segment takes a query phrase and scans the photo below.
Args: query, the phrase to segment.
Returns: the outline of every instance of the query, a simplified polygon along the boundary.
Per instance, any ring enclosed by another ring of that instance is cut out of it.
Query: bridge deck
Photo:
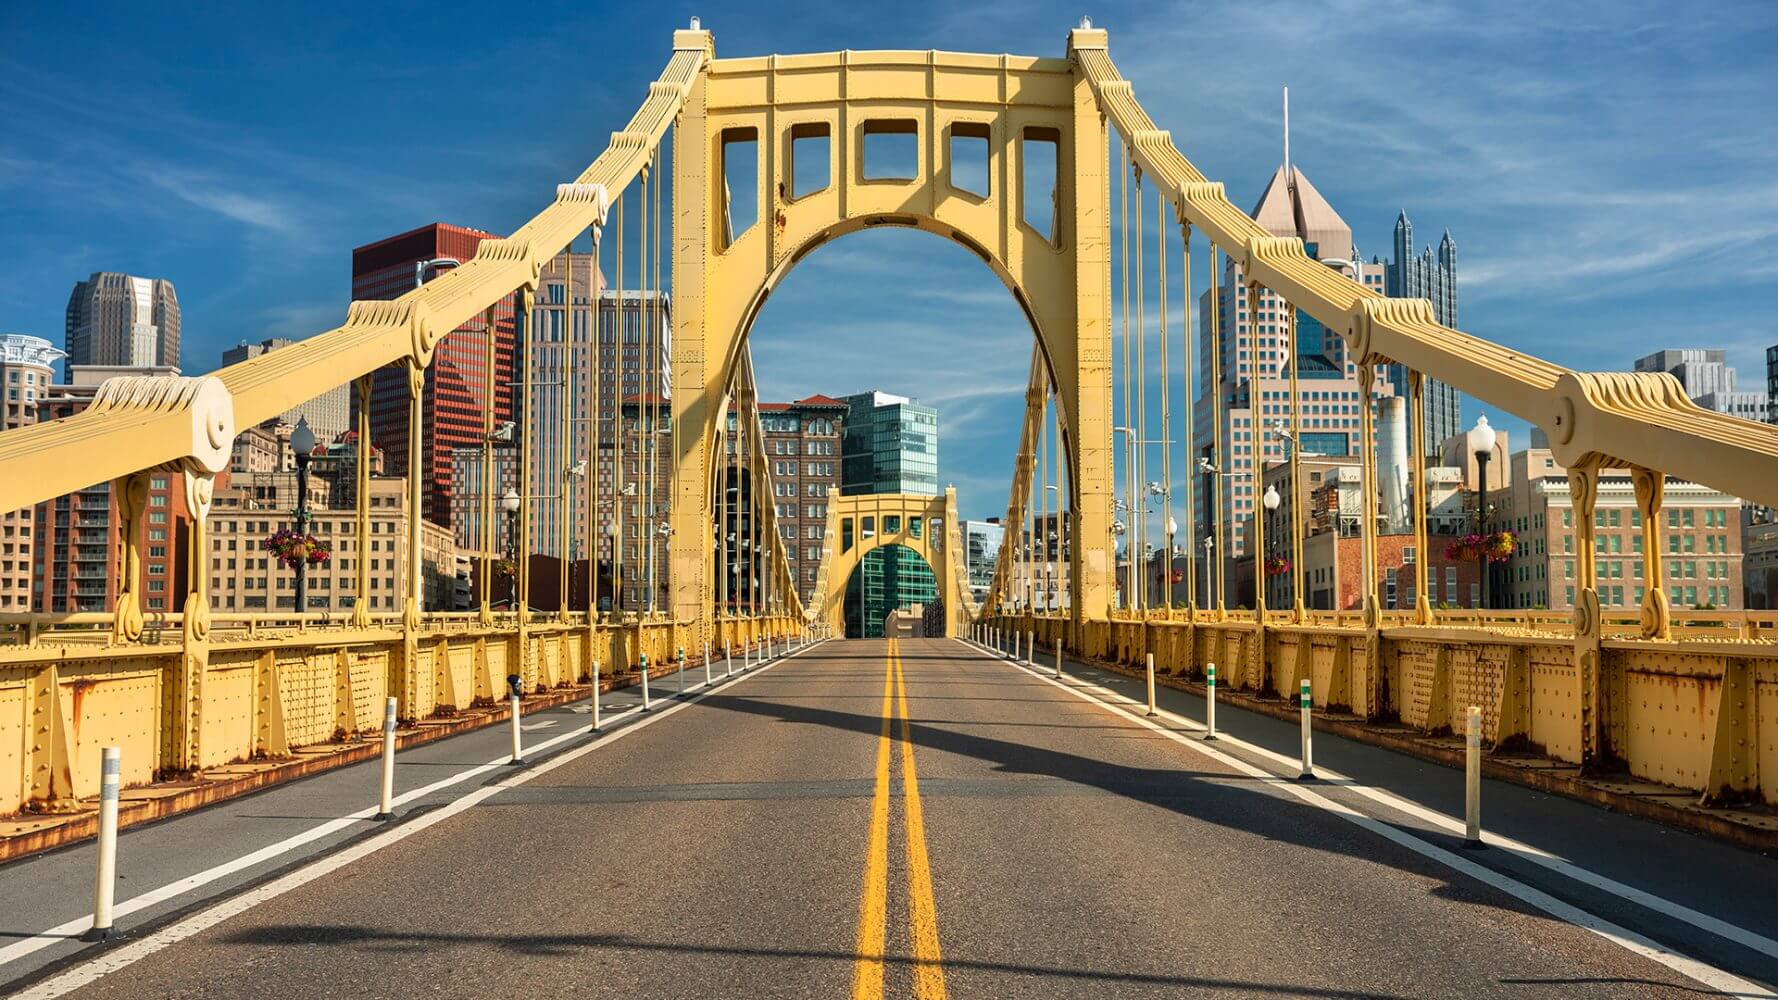
[[[844,996],[872,972],[866,900],[883,907],[885,995],[966,996],[1695,996],[1697,981],[1524,901],[1529,886],[1709,964],[1694,974],[1778,980],[1778,958],[1497,850],[1462,853],[1451,836],[1329,780],[1305,788],[1252,773],[1280,770],[1241,742],[1294,754],[1292,727],[1226,708],[1214,756],[1174,719],[1155,729],[1108,707],[1088,687],[1129,683],[1072,666],[1065,686],[944,640],[831,642],[592,742],[572,736],[524,771],[493,770],[433,795],[389,829],[357,824],[310,853],[251,870],[210,894],[240,910],[218,921],[190,895],[124,921],[133,938],[41,982],[40,989],[77,985],[70,977],[116,969],[72,991],[74,996]],[[1778,928],[1778,865],[1748,853],[1516,787],[1489,783],[1484,792],[1491,827],[1568,855],[1595,871],[1751,931]],[[360,806],[375,774],[357,767],[124,835],[120,901],[202,863],[215,864]],[[6,935],[15,942],[69,917],[53,908],[82,897],[91,851],[85,846],[0,869]],[[1317,734],[1317,763],[1449,813],[1460,790],[1451,771]],[[403,755],[409,788],[499,756],[486,732]],[[0,983],[51,957],[81,960],[65,942],[0,967]],[[1389,821],[1392,838],[1336,814],[1341,807]],[[586,719],[566,710],[536,718],[566,733]],[[1185,694],[1167,691],[1162,706],[1201,718]],[[885,688],[903,677],[908,725]],[[879,842],[873,805],[886,802]]]

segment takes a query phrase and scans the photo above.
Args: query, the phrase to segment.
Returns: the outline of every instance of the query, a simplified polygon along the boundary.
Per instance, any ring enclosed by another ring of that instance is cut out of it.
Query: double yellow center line
[[[922,1000],[942,1000],[947,997],[931,875],[898,640],[891,638],[886,659],[881,726],[876,763],[876,776],[863,891],[861,901],[852,992],[853,1000],[881,1000],[884,994],[885,944],[887,919],[889,804],[892,716],[899,718],[904,808],[910,935],[915,958],[914,979],[916,996]]]

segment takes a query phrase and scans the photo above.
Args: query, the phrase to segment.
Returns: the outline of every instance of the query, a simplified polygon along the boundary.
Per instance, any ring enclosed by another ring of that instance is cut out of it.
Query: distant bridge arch
[[[932,570],[937,582],[938,600],[944,605],[945,635],[953,636],[976,615],[968,590],[966,554],[960,547],[954,488],[947,487],[943,495],[885,494],[843,495],[830,490],[823,558],[807,615],[811,622],[828,624],[836,635],[844,635],[846,587],[854,572],[863,566],[867,555],[895,545],[917,553]]]

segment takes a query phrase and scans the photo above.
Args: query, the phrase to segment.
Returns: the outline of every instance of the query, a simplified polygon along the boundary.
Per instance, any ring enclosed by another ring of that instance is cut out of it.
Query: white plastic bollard
[[[118,935],[113,923],[113,908],[115,891],[118,813],[121,775],[121,751],[118,746],[102,748],[98,852],[92,927],[82,935],[82,940],[91,942],[108,940]]]
[[[1301,759],[1301,770],[1298,780],[1310,780],[1314,778],[1312,759],[1312,728],[1311,717],[1313,704],[1310,679],[1304,678],[1300,681]]]
[[[397,725],[397,697],[387,697],[383,726],[383,742],[379,810],[372,818],[379,821],[387,821],[393,819],[392,807],[395,759],[395,737]]]
[[[1027,630],[1026,635],[1026,648],[1025,665],[1029,667],[1034,665],[1035,653],[1035,635],[1034,631]]]
[[[1147,716],[1152,717],[1157,715],[1155,677],[1155,666],[1153,652],[1148,652],[1146,658]]]
[[[1206,665],[1206,731],[1205,740],[1216,740],[1216,734],[1216,665],[1212,662]]]
[[[750,643],[743,641],[743,661],[742,672],[745,673],[750,667],[751,648]]]
[[[520,766],[524,764],[522,755],[521,714],[521,699],[519,694],[515,692],[509,695],[511,714],[511,738],[512,746],[509,766]]]
[[[592,665],[591,716],[591,730],[597,732],[601,726],[601,671],[600,664],[596,659]]]
[[[651,706],[649,682],[649,671],[647,653],[642,653],[640,660],[640,665],[642,696],[642,711],[647,712],[651,710]]]
[[[1485,846],[1481,837],[1480,810],[1480,770],[1482,723],[1481,708],[1470,705],[1467,714],[1465,783],[1465,799],[1466,821],[1465,846],[1472,849],[1480,849]]]
[[[1062,642],[1057,642],[1055,649],[1055,678],[1060,679],[1063,675],[1063,651]]]
[[[704,684],[707,689],[712,683],[712,669],[709,640],[704,640],[704,667],[705,677]]]
[[[734,672],[732,657],[732,645],[725,645],[725,677],[732,677]]]
[[[683,647],[679,647],[677,651],[678,668],[676,673],[677,679],[677,694],[683,696],[685,692],[684,670],[685,666],[685,656]]]

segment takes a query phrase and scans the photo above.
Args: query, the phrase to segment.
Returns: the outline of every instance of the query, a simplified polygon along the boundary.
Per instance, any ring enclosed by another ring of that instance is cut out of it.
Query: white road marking
[[[549,719],[530,723],[521,723],[520,727],[522,731],[534,731],[546,729],[554,727],[558,724],[558,720]]]
[[[135,961],[203,928],[197,927],[143,952],[140,948],[252,896],[253,902],[230,911],[203,926],[207,927],[319,876],[323,871],[290,883],[313,867],[344,856],[349,859],[326,870],[332,871],[481,801],[498,790],[525,783],[530,777],[553,769],[704,698],[702,694],[653,713],[594,742],[519,773],[501,783],[472,791],[435,811],[396,826],[385,833],[333,855],[325,856],[304,868],[196,914],[149,937],[116,950],[43,983],[19,997],[57,996]],[[225,877],[289,853],[309,843],[370,819],[378,811],[375,803],[275,843],[116,904],[113,915],[120,918],[200,888]],[[0,949],[0,968],[42,949],[78,936],[92,924],[88,913]],[[474,766],[393,798],[397,807],[485,774],[505,769],[511,755],[503,755],[484,764]],[[79,974],[97,962],[110,961],[127,954],[135,956],[56,992],[38,993]],[[531,753],[540,753],[592,731],[590,725],[573,729],[529,748]],[[642,711],[638,706],[602,718],[604,729]],[[781,658],[766,665],[766,670],[782,662]],[[761,672],[757,668],[734,680]],[[266,890],[282,885],[280,890],[266,894]]]
[[[1414,852],[1523,901],[1555,917],[1582,928],[1725,995],[1748,1000],[1778,1000],[1778,995],[1768,987],[1671,950],[1644,936],[1556,898],[1511,877],[1471,861],[1324,796],[1294,779],[1252,765],[1080,688],[1015,662],[1015,666],[1033,677],[1116,714],[1295,797]],[[1286,761],[1294,769],[1297,762],[1219,733],[1218,738],[1271,759]],[[1119,701],[1137,702],[1108,689],[1098,688]],[[1747,936],[1760,937],[1739,928],[1732,928]],[[1190,723],[1172,713],[1167,716]],[[984,653],[986,659],[1001,659]]]
[[[1586,869],[1567,858],[1514,838],[1483,831],[1483,843],[1586,885],[1743,946],[1778,960],[1778,941],[1774,939]],[[1370,785],[1320,765],[1316,770],[1323,780],[1337,782],[1354,793],[1453,834],[1465,834],[1465,822],[1460,818],[1442,813],[1375,785]],[[1227,745],[1234,746],[1288,770],[1299,768],[1298,760],[1229,735],[1225,730],[1218,733],[1217,739]],[[1141,705],[1146,712],[1146,703],[1103,685],[1083,684],[1085,688],[1120,704]],[[1196,733],[1207,730],[1203,723],[1162,708],[1156,714]]]

